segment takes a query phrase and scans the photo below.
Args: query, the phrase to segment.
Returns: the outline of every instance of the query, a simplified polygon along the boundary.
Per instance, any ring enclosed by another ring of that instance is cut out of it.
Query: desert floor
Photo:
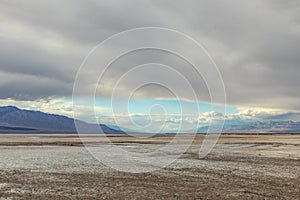
[[[193,143],[184,155],[171,164],[157,171],[145,173],[127,173],[117,171],[103,164],[93,157],[82,144],[81,139],[87,145],[94,145],[100,143],[105,145],[106,141],[94,136],[85,136],[80,139],[75,135],[16,135],[0,134],[0,200],[9,199],[300,199],[300,135],[222,135],[217,144],[209,155],[203,159],[199,159],[198,154],[204,135],[197,135]],[[154,136],[150,138],[115,135],[111,135],[109,139],[121,148],[142,152],[160,147],[168,143],[175,136],[169,135]]]

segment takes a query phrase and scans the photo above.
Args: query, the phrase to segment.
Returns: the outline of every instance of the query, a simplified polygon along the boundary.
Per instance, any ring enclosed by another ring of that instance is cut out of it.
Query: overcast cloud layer
[[[224,80],[227,93],[228,103],[235,106],[268,107],[277,109],[300,110],[299,76],[300,72],[300,1],[265,0],[241,1],[237,0],[227,1],[216,0],[198,1],[81,1],[68,0],[64,1],[38,1],[29,0],[25,1],[3,0],[0,5],[0,99],[26,100],[47,99],[72,95],[72,88],[76,73],[84,58],[93,47],[108,37],[121,31],[137,27],[154,26],[169,28],[183,32],[189,35],[205,46],[219,67]],[[165,97],[163,92],[151,89],[139,96],[143,98]],[[160,62],[167,59],[168,55],[159,56],[149,53],[146,57],[140,56],[141,61],[148,61],[151,55]],[[115,76],[123,73],[122,67],[118,67],[106,76],[107,80],[114,80]],[[193,77],[193,73],[186,73],[187,78],[196,85],[198,80],[200,86],[203,82]],[[123,86],[124,92],[133,83],[126,81]],[[174,79],[174,87],[185,90],[178,85]],[[147,74],[142,73],[137,78],[143,79]],[[176,63],[176,59],[169,59],[169,64]],[[200,100],[209,101],[205,95]],[[100,95],[107,96],[104,91]]]

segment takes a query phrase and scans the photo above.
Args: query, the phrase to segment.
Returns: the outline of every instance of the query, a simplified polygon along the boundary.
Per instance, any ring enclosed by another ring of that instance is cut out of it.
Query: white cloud
[[[53,114],[57,114],[67,116],[73,118],[74,114],[72,101],[60,98],[51,98],[47,99],[41,99],[33,101],[23,101],[11,99],[8,99],[0,100],[0,106],[5,106],[9,105],[16,106],[22,109],[29,110],[35,110],[47,113]],[[95,114],[93,113],[102,113],[103,115],[109,113],[110,108],[104,108],[99,106],[93,107],[85,105],[77,105],[76,108],[77,113],[75,113],[76,118],[85,121],[90,122],[94,122],[95,120]]]

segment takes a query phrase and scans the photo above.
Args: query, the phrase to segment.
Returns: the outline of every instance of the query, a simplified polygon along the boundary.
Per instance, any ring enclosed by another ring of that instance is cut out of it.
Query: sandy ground
[[[59,135],[51,136],[29,135],[25,136],[19,135],[0,135],[0,200],[9,199],[300,199],[300,135],[223,135],[211,153],[205,159],[199,159],[197,154],[204,136],[198,135],[194,143],[184,155],[169,166],[154,172],[138,174],[119,172],[104,165],[98,161],[86,150],[77,136],[67,136]],[[138,150],[151,149],[168,142],[172,139],[172,135],[165,135],[160,137],[144,138],[125,137],[115,135],[110,137],[111,141],[124,148],[133,147]],[[92,136],[83,137],[85,143],[92,145],[96,138]]]

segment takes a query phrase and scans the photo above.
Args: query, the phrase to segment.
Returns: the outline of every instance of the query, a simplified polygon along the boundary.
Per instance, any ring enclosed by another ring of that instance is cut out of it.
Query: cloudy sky
[[[163,126],[165,130],[175,130],[180,122],[188,128],[192,124],[198,123],[203,124],[207,123],[212,115],[219,115],[231,120],[300,120],[300,95],[299,91],[300,79],[300,1],[264,0],[242,1],[237,0],[225,1],[217,0],[189,1],[104,1],[88,0],[84,1],[64,0],[43,1],[31,0],[24,1],[10,0],[1,0],[0,8],[0,105],[13,105],[28,109],[33,109],[72,116],[72,95],[75,78],[84,60],[94,47],[111,36],[130,29],[145,27],[160,27],[175,30],[188,35],[204,47],[218,67],[226,91],[227,103],[227,113],[223,112],[221,102],[216,99],[212,106],[208,88],[217,81],[209,75],[205,77],[197,76],[192,67],[179,57],[166,52],[150,49],[132,52],[122,57],[112,64],[99,82],[93,82],[104,66],[94,60],[87,62],[90,66],[82,72],[80,83],[80,103],[75,117],[92,122],[95,110],[97,119],[102,123],[114,124],[116,117],[122,125],[132,128],[128,120],[133,119],[134,123],[142,127],[151,124],[148,128],[154,130]],[[205,54],[175,37],[170,37],[163,41],[159,40],[160,35],[147,33],[134,37],[128,37],[119,42],[105,46],[104,53],[94,55],[95,58],[101,57],[108,58],[114,51],[132,46],[145,39],[157,43],[177,45],[181,51],[203,60],[202,70],[207,66]],[[148,82],[162,80],[168,87],[153,84],[149,84],[140,88],[135,88],[146,79]],[[137,69],[130,75],[131,68],[148,63],[159,63],[170,66],[169,71],[161,66],[152,64]],[[97,84],[95,108],[90,103],[92,97],[88,91],[92,91]],[[191,97],[191,92],[184,84],[183,80],[187,80],[196,94],[197,100]],[[186,106],[183,114],[175,97],[179,94],[181,103]],[[111,105],[112,91],[118,82],[117,87],[113,105]],[[199,112],[195,111],[195,107],[201,108]],[[128,104],[128,94],[132,94]]]

